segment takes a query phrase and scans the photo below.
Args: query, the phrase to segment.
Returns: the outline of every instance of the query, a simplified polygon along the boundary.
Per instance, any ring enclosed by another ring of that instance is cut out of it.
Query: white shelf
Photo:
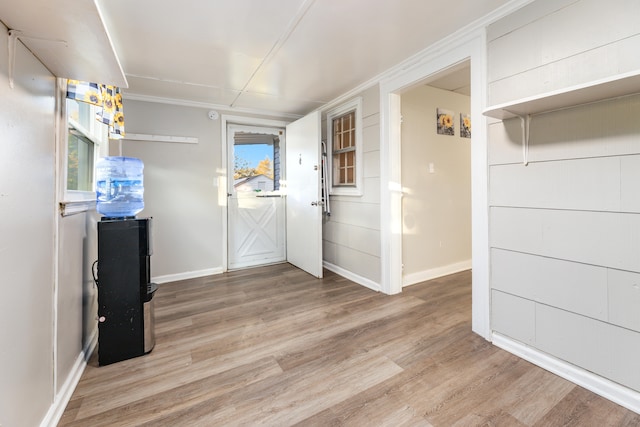
[[[524,116],[566,108],[640,92],[640,70],[596,81],[538,95],[488,107],[483,113],[486,116],[502,120],[520,116]]]
[[[198,144],[200,140],[196,137],[192,137],[170,136],[160,135],[140,134],[126,133],[122,139],[126,140],[139,141],[167,142],[172,143],[177,143]]]

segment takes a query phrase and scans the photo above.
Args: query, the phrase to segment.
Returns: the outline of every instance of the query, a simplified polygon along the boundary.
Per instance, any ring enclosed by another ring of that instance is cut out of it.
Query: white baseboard
[[[224,269],[221,267],[215,268],[196,271],[190,271],[181,273],[152,277],[152,282],[159,284],[170,282],[202,277],[224,273]]]
[[[56,394],[53,402],[44,418],[40,424],[40,427],[53,427],[57,426],[76,387],[86,367],[87,362],[97,345],[98,339],[97,327],[85,347],[78,356],[72,368],[62,386],[59,393]]]
[[[359,284],[375,291],[380,292],[380,284],[349,271],[343,268],[327,262],[323,260],[323,267],[358,284]]]
[[[471,259],[463,261],[415,273],[404,275],[402,279],[403,283],[403,287],[408,286],[452,274],[462,271],[471,269],[472,265]]]
[[[493,344],[515,355],[593,392],[630,410],[640,414],[640,393],[600,376],[571,364],[504,336],[494,332],[492,336],[492,340]]]

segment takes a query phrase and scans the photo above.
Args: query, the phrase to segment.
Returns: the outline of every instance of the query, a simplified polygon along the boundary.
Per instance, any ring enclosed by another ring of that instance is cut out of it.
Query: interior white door
[[[286,187],[287,201],[286,205],[287,255],[288,262],[318,278],[322,278],[322,220],[321,185],[321,117],[319,112],[314,112],[286,126]]]

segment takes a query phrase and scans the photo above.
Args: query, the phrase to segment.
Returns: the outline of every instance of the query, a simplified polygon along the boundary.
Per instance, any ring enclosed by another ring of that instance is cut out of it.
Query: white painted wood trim
[[[380,83],[380,132],[381,252],[381,291],[388,294],[402,292],[402,268],[401,172],[399,123],[400,119],[399,105],[400,92],[419,84],[428,77],[467,59],[471,59],[471,112],[474,129],[471,147],[472,191],[472,330],[486,339],[490,339],[489,238],[487,138],[487,119],[482,114],[486,100],[486,37],[484,28],[459,38],[444,51],[435,51],[425,55],[425,61],[407,69]]]
[[[139,134],[127,133],[122,139],[126,140],[139,141],[165,142],[172,143],[177,143],[198,144],[200,140],[196,137],[169,136],[163,135]]]
[[[343,268],[328,262],[323,261],[323,267],[329,270],[358,284],[380,293],[380,285],[377,283],[371,280],[356,274]]]
[[[540,367],[591,391],[628,409],[640,414],[640,393],[588,371],[518,342],[507,337],[494,332],[492,338],[493,344]]]
[[[403,287],[412,285],[441,277],[467,270],[471,269],[472,261],[471,259],[463,261],[415,273],[404,275],[403,278]]]
[[[220,116],[221,124],[220,128],[221,132],[221,154],[222,164],[216,171],[218,177],[216,182],[218,189],[219,206],[223,207],[222,212],[222,230],[221,234],[222,254],[222,272],[228,271],[228,229],[227,196],[228,187],[227,178],[228,173],[227,169],[229,161],[227,128],[229,124],[233,124],[253,126],[276,127],[285,128],[291,122],[285,121],[223,114]],[[286,133],[281,143],[286,144]],[[280,178],[286,179],[286,170]],[[281,162],[286,161],[286,157],[282,156]],[[281,152],[281,156],[285,153]]]
[[[76,388],[87,365],[88,360],[97,346],[98,338],[98,331],[97,327],[83,350],[78,356],[70,372],[60,390],[56,395],[53,402],[44,418],[40,423],[40,427],[55,427],[59,422]]]
[[[191,271],[180,273],[166,275],[153,277],[152,276],[151,281],[158,284],[162,284],[170,282],[190,279],[203,277],[213,275],[222,274],[225,270],[221,267],[217,267],[219,268],[214,268],[195,271]]]

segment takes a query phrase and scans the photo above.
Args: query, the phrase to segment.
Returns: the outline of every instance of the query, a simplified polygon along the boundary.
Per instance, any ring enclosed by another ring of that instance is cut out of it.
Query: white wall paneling
[[[521,164],[493,166],[490,170],[490,179],[492,183],[490,202],[491,206],[511,206],[545,208],[614,211],[621,211],[621,157],[603,157],[586,159],[532,163],[525,167]]]
[[[506,20],[520,23],[518,27],[505,34],[490,30],[488,34],[493,38],[488,40],[489,105],[494,105],[601,79],[640,69],[640,58],[634,54],[640,41],[640,32],[635,18],[640,14],[640,4],[632,0],[620,0],[615,2],[614,7],[604,8],[599,0],[583,0],[570,3],[564,2],[553,8],[545,8],[536,3],[554,3],[540,0],[529,8],[522,8]]]
[[[523,253],[503,250],[493,248],[491,253],[492,267],[492,288],[524,298],[604,321],[608,321],[608,269],[596,266],[566,261]]]
[[[528,253],[572,261],[630,271],[640,271],[640,259],[637,255],[640,251],[640,215],[610,212],[578,211],[491,207],[492,232],[491,237],[491,247]]]
[[[608,269],[607,272],[607,286],[608,318],[609,322],[640,333],[640,273]]]
[[[379,93],[375,85],[353,96],[362,98],[362,126],[363,150],[362,163],[359,167],[363,168],[363,181],[362,194],[358,196],[331,195],[331,215],[323,218],[323,257],[325,267],[335,272],[339,272],[362,285],[379,291],[380,275],[380,194],[379,190],[380,174],[379,123]],[[326,134],[326,122],[322,128]]]
[[[630,0],[615,1],[605,12],[597,0],[566,0],[559,2],[539,0],[488,27],[488,85],[490,105],[527,101],[523,108],[535,108],[530,124],[528,166],[523,166],[520,122],[518,118],[489,122],[491,286],[493,290],[492,327],[500,343],[505,335],[528,346],[530,351],[508,342],[505,347],[574,380],[638,412],[640,381],[637,366],[640,350],[639,280],[640,268],[640,203],[637,196],[640,191],[640,125],[637,120],[640,109],[637,50],[640,46],[640,29],[632,16],[640,13],[640,4]],[[521,304],[523,312],[509,313],[513,304]],[[518,325],[533,326],[533,340],[531,330]],[[600,380],[584,372],[595,372]],[[514,326],[507,321],[513,315]]]
[[[535,343],[535,302],[510,294],[494,290],[493,289],[491,301],[492,307],[491,319],[493,328],[505,335],[524,343]]]

